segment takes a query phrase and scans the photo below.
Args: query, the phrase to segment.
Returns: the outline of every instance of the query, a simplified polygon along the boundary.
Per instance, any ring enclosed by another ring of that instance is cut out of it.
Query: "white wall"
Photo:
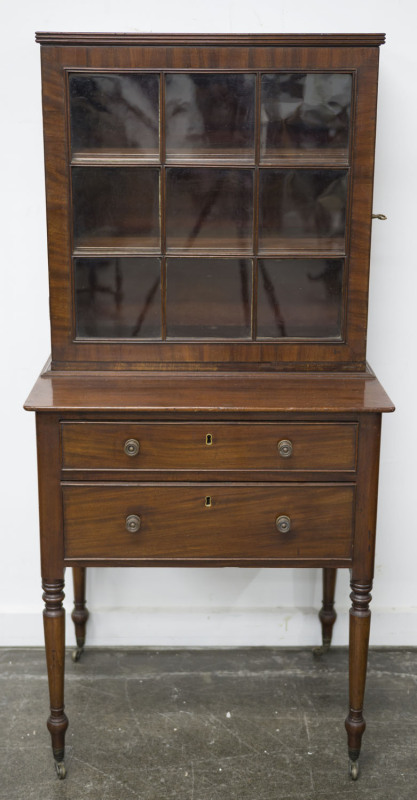
[[[1,473],[0,645],[36,645],[42,642],[34,417],[22,411],[22,404],[49,352],[48,300],[41,116],[39,49],[34,40],[34,30],[193,32],[387,32],[387,44],[381,48],[381,59],[374,210],[388,215],[388,222],[374,222],[370,298],[368,359],[397,406],[397,413],[384,417],[372,634],[372,644],[417,644],[417,600],[416,579],[417,545],[415,508],[417,432],[413,401],[416,396],[416,206],[416,136],[417,132],[415,14],[413,0],[352,0],[343,4],[333,0],[214,0],[210,2],[155,0],[151,4],[132,0],[72,0],[66,4],[57,0],[17,1],[3,5],[0,79],[3,117],[0,129],[2,185],[1,291],[2,358]],[[320,640],[316,613],[322,596],[319,570],[130,570],[91,570],[88,579],[89,606],[92,614],[88,637],[90,644],[197,645],[309,645]],[[337,592],[338,621],[334,643],[347,642],[348,572],[341,570]],[[66,604],[71,608],[71,584],[69,580]],[[73,641],[71,626],[67,639]]]

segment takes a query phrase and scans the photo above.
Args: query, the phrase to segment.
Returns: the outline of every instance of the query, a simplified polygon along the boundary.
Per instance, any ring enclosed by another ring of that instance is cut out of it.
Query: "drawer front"
[[[246,558],[253,559],[351,558],[355,490],[353,484],[286,484],[238,484],[230,485],[205,483],[197,485],[172,484],[148,485],[133,484],[101,485],[63,484],[65,548],[65,558],[196,559]]]
[[[247,470],[275,470],[280,471],[295,470],[354,471],[356,467],[357,424],[352,423],[162,423],[64,422],[62,426],[63,469],[150,470]]]

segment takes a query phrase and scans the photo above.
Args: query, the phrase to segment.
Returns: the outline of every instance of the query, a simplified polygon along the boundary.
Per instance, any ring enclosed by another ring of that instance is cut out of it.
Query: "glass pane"
[[[76,325],[77,337],[120,338],[160,338],[161,332],[160,261],[156,258],[77,258],[75,263]]]
[[[258,264],[258,299],[257,330],[258,338],[277,338],[292,337],[315,338],[341,338],[343,260],[323,259],[261,259]]]
[[[317,150],[319,155],[323,148],[331,149],[333,155],[347,156],[348,146],[352,85],[352,75],[342,73],[282,73],[280,74],[263,74],[261,85],[261,158],[271,159],[275,157],[290,156],[308,150],[312,154]]]
[[[73,167],[72,175],[74,242],[76,247],[102,248],[106,249],[132,247],[146,249],[159,248],[159,170],[153,168],[119,167]]]
[[[197,258],[175,259],[167,259],[167,337],[172,338],[204,339],[209,338],[251,338],[252,261],[246,259],[201,259]]]
[[[252,160],[254,156],[254,118],[255,96],[255,75],[251,74],[182,74],[166,75],[166,145],[167,161],[194,158],[237,158],[245,160]]]
[[[167,172],[167,249],[171,250],[180,248],[216,251],[228,249],[251,250],[252,244],[253,189],[253,179],[252,170],[222,169],[208,168],[204,169],[182,168],[169,168]]]
[[[338,170],[260,170],[260,224],[259,239],[261,251],[282,250],[311,250],[344,252],[347,193],[347,172]]]
[[[131,155],[138,157],[152,157],[159,158],[159,76],[154,74],[115,74],[71,74],[69,78],[71,134],[72,155],[97,156],[102,158],[106,154],[110,156]]]

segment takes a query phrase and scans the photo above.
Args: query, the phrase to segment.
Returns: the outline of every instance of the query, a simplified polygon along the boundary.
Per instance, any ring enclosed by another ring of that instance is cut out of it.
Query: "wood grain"
[[[294,470],[355,470],[357,430],[356,424],[284,423],[279,424],[245,423],[164,423],[62,422],[62,437],[63,469],[179,470],[274,470],[287,472]],[[124,445],[129,438],[139,442],[140,449],[137,455],[131,457],[124,452]],[[291,440],[293,450],[290,457],[281,457],[277,445],[282,440]],[[207,434],[211,437],[212,444],[206,445]]]
[[[37,381],[25,404],[26,410],[49,411],[108,411],[145,413],[150,412],[176,413],[180,412],[228,414],[233,413],[257,414],[261,412],[274,413],[298,413],[389,412],[395,409],[378,380],[372,374],[346,376],[321,373],[317,374],[267,373],[162,373],[153,375],[149,373],[56,373],[47,370]]]
[[[257,559],[270,558],[272,563],[290,558],[351,558],[355,490],[353,485],[312,485],[194,484],[117,485],[63,484],[65,547],[65,558],[122,558],[153,560],[182,559],[248,558],[255,564]],[[138,533],[129,533],[124,526],[128,515],[138,515],[142,521]],[[278,533],[275,522],[279,515],[291,517],[291,531],[286,534]],[[207,496],[211,504],[206,506]]]

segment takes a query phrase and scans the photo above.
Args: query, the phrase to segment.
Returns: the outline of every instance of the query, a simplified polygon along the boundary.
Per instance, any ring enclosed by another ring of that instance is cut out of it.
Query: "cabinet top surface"
[[[353,375],[317,373],[313,374],[263,373],[205,373],[104,373],[80,372],[76,373],[52,372],[47,368],[38,379],[25,404],[25,410],[46,411],[190,412],[297,413],[340,413],[389,412],[394,410],[394,406],[377,379],[371,372]]]
[[[379,46],[385,42],[385,34],[379,33],[352,33],[320,34],[316,33],[302,34],[284,34],[280,33],[262,34],[255,34],[243,33],[239,34],[177,33],[130,33],[82,32],[37,32],[35,36],[37,42],[43,45],[136,45],[200,45],[271,46],[311,46],[315,47],[342,46]]]

